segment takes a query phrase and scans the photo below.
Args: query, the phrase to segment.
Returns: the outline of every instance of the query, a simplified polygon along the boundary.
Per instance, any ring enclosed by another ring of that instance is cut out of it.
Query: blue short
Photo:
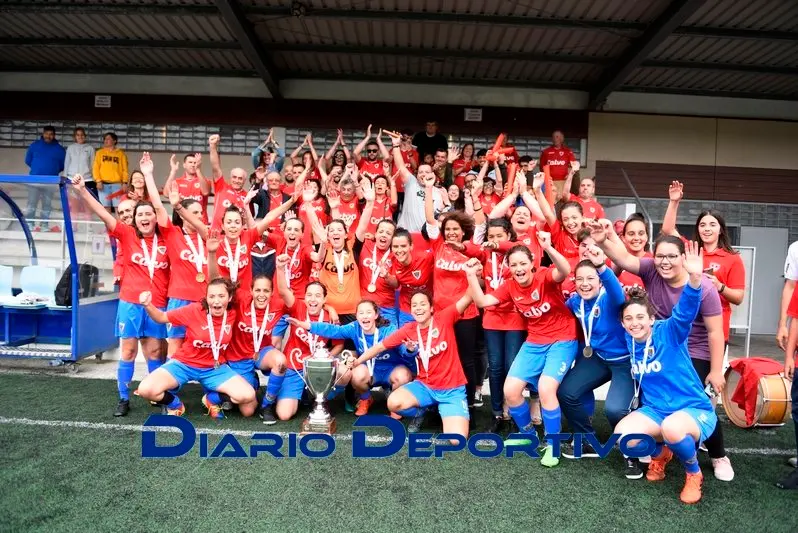
[[[261,349],[258,354],[257,360],[254,361],[255,368],[256,370],[260,369],[263,373],[268,375],[270,372],[270,370],[263,370],[262,367],[263,361],[268,354],[273,351],[278,349],[272,346],[268,346]]]
[[[381,317],[389,321],[390,323],[398,328],[398,319],[397,308],[393,307],[378,307],[379,311]]]
[[[167,338],[172,339],[181,339],[185,338],[186,332],[185,326],[172,326],[171,324],[167,324]],[[166,307],[167,312],[172,310],[181,308],[192,303],[191,301],[174,298],[169,298],[167,308]]]
[[[118,306],[117,317],[115,328],[115,335],[117,338],[124,339],[134,338],[138,339],[147,337],[159,339],[163,339],[167,338],[167,329],[165,324],[160,324],[151,319],[142,305],[128,302],[120,300]],[[158,308],[163,312],[166,308]]]
[[[118,197],[110,198],[108,197],[118,192],[122,189],[122,184],[118,183],[103,183],[103,188],[100,192],[98,190],[100,203],[105,207],[117,207],[121,201],[127,197]]]
[[[277,396],[277,402],[284,399],[301,400],[305,387],[304,380],[298,371],[291,369],[287,369],[285,375],[283,382]]]
[[[377,361],[374,366],[374,372],[372,377],[371,386],[376,387],[380,386],[390,391],[391,386],[390,377],[394,369],[400,366],[405,366],[404,364],[398,363],[383,362]]]
[[[234,370],[237,374],[241,376],[257,391],[260,385],[260,381],[256,372],[255,361],[251,359],[228,362],[227,365]]]
[[[283,338],[289,325],[287,321],[287,315],[283,315],[278,321],[275,325],[272,331],[272,337],[278,337]]]
[[[401,387],[413,395],[417,400],[421,408],[425,408],[437,405],[439,413],[442,418],[451,417],[461,417],[469,419],[469,413],[466,398],[465,386],[436,390],[417,380],[415,380]]]
[[[577,341],[559,341],[545,345],[541,345],[525,342],[513,362],[508,373],[508,377],[513,377],[524,381],[533,385],[536,391],[539,377],[543,375],[553,378],[560,382],[571,367],[576,357],[577,351]]]
[[[689,415],[696,423],[700,431],[699,443],[705,441],[714,431],[718,421],[716,413],[712,410],[708,410],[693,408],[686,408],[671,412],[666,412],[660,411],[650,406],[644,405],[635,411],[649,418],[657,424],[661,426],[665,418],[675,412],[683,412]]]
[[[207,390],[217,391],[224,383],[238,375],[234,370],[227,365],[222,365],[218,368],[198,368],[187,365],[175,359],[170,359],[163,365],[160,368],[169,372],[178,383],[178,389],[186,383],[190,381],[197,381]]]

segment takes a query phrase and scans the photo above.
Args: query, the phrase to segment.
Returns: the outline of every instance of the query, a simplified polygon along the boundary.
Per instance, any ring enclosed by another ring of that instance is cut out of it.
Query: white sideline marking
[[[0,416],[0,424],[27,426],[55,427],[115,431],[128,431],[137,432],[152,431],[170,433],[181,433],[177,428],[151,427],[146,427],[142,425],[115,424],[81,421],[40,420],[25,418],[12,418]],[[792,456],[796,450],[791,449],[769,448],[763,447],[761,448],[725,448],[731,454],[773,456],[773,455]],[[269,431],[265,425],[262,431],[227,430],[208,428],[197,428],[197,432],[212,435],[221,435],[230,434],[243,437],[250,437],[255,433],[268,433],[278,435],[284,438],[290,433],[277,431]],[[390,441],[388,437],[369,436],[366,441],[373,443],[385,443]],[[334,438],[338,441],[352,441],[352,434],[335,434]],[[493,446],[493,442],[486,440],[480,440],[477,445],[484,446]]]

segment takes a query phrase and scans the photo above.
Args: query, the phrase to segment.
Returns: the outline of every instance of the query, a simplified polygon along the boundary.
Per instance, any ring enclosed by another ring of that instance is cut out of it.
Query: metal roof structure
[[[590,108],[599,108],[612,91],[623,91],[798,100],[798,1],[786,0],[190,0],[6,0],[0,3],[0,71],[163,74],[261,77],[274,98],[280,98],[280,79],[319,79],[454,84],[581,90],[590,93]]]

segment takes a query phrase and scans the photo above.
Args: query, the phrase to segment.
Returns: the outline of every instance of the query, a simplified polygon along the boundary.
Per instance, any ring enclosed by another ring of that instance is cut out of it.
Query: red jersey
[[[398,348],[406,339],[418,343],[419,351],[417,358],[417,364],[418,370],[417,379],[432,389],[443,390],[464,386],[467,382],[460,361],[454,330],[454,324],[461,318],[454,304],[433,314],[430,327],[421,329],[418,323],[414,321],[406,324],[383,341],[384,346],[389,349]],[[421,351],[427,352],[426,345],[429,345],[429,358],[425,366],[424,358]]]
[[[483,329],[510,331],[516,330],[521,331],[526,330],[526,320],[517,310],[511,300],[491,307],[485,308],[483,312]],[[491,295],[513,277],[506,262],[505,254],[499,251],[483,250],[482,262],[483,266],[483,275],[485,282],[485,294]]]
[[[535,271],[531,286],[522,287],[513,279],[509,280],[503,285],[499,287],[493,295],[500,303],[509,301],[513,302],[515,306],[527,320],[527,327],[528,333],[526,341],[535,344],[544,345],[559,341],[569,341],[577,339],[577,324],[576,319],[565,304],[559,284],[553,280],[554,266]]]
[[[486,217],[490,215],[491,212],[495,207],[502,199],[495,193],[489,195],[480,194],[480,204],[483,210]]]
[[[409,150],[402,150],[400,147],[400,152],[402,156],[403,163],[408,170],[413,174],[415,174],[411,160],[417,168],[419,164],[419,155],[416,149],[411,147]],[[396,184],[397,192],[404,192],[404,181],[401,176],[397,176]],[[392,171],[393,175],[397,175],[399,168],[394,160]]]
[[[410,314],[410,303],[411,295],[418,289],[430,290],[432,286],[432,277],[435,260],[435,256],[431,248],[425,246],[424,249],[414,249],[411,255],[411,259],[409,265],[404,265],[396,261],[392,262],[390,273],[398,280],[400,293],[400,310]],[[413,242],[427,244],[419,234],[413,234]]]
[[[237,207],[242,210],[246,207],[244,201],[247,195],[247,190],[243,189],[236,191],[226,182],[222,175],[214,181],[214,193],[215,197],[213,221],[212,227],[221,228],[224,212],[228,207],[233,206]],[[281,205],[281,201],[276,205]]]
[[[296,182],[292,181],[291,182],[287,182],[281,185],[281,192],[287,195],[291,196],[294,194],[295,188],[295,183]],[[278,202],[281,203],[283,202]]]
[[[520,233],[522,234],[517,234],[517,238],[516,242],[525,246],[532,253],[533,259],[533,264],[535,269],[539,269],[542,261],[543,252],[537,239],[534,234]]]
[[[238,239],[238,245],[232,245],[223,236],[217,252],[217,265],[220,276],[228,278],[237,283],[239,287],[246,288],[250,287],[252,279],[252,271],[250,257],[250,251],[253,245],[260,240],[260,235],[256,228],[243,230]],[[230,266],[235,264],[236,257],[238,257],[238,266],[236,275],[236,279],[232,279]]]
[[[124,253],[124,249],[109,232],[110,239],[114,244],[116,248],[116,253],[112,270],[114,278],[120,280],[116,283],[120,283],[123,277],[125,260]]]
[[[274,209],[280,206],[283,202],[283,192],[281,191],[273,192],[268,190],[270,208]],[[282,221],[295,217],[295,214],[292,207],[292,209],[288,211],[281,217],[277,217],[270,223],[268,227],[270,230],[274,230],[278,229]],[[259,217],[263,218],[268,213],[258,213]]]
[[[562,292],[564,300],[568,301],[567,300],[572,294],[576,292],[575,273],[576,265],[582,260],[578,258],[568,258],[568,262],[570,266],[570,272],[568,276],[564,281],[560,283],[561,292]]]
[[[172,357],[180,362],[192,367],[206,369],[214,367],[214,359],[211,344],[211,333],[208,326],[208,314],[203,308],[201,303],[197,302],[180,308],[168,311],[166,315],[171,325],[186,327],[186,337],[180,348]],[[226,321],[223,325],[223,316],[212,318],[213,335],[220,350],[218,363],[222,364],[226,362],[225,354],[233,336],[233,325],[236,319],[236,310],[229,310],[226,317]]]
[[[349,238],[353,237],[359,221],[361,212],[358,199],[355,195],[350,201],[344,201],[342,197],[340,203],[338,210],[341,220],[343,220],[347,228],[347,234]]]
[[[234,322],[232,339],[226,353],[226,360],[229,362],[255,359],[261,349],[272,345],[271,340],[272,332],[276,324],[283,316],[282,306],[271,299],[266,309],[255,309],[255,317],[253,318],[252,293],[248,290],[238,290],[237,295],[238,303],[236,317]]]
[[[479,257],[482,249],[470,242],[463,243],[466,247],[465,252],[460,252],[447,245],[440,234],[435,238],[429,241],[434,253],[435,258],[433,280],[434,308],[436,312],[455,303],[461,296],[467,293],[469,289],[467,277],[463,269],[466,262],[472,257]],[[472,301],[463,314],[463,318],[468,319],[478,316],[477,306]]]
[[[562,181],[566,179],[571,162],[576,161],[574,154],[567,146],[564,145],[559,148],[551,146],[542,151],[540,159],[540,167],[542,168],[546,165],[550,165],[550,174],[553,180],[558,181]]]
[[[561,221],[556,221],[554,225],[549,227],[551,234],[551,242],[555,249],[567,259],[578,258],[579,256],[579,244],[575,237],[571,236],[562,226]]]
[[[388,219],[392,220],[394,208],[393,207],[389,195],[387,195],[381,199],[377,198],[374,203],[371,218],[365,232],[374,235],[378,224],[381,220]]]
[[[618,276],[618,280],[626,292],[633,287],[645,288],[645,285],[643,281],[640,277],[625,270],[622,270]],[[645,252],[640,258],[648,258],[653,259],[653,255],[649,252]]]
[[[284,349],[287,361],[286,367],[300,372],[303,368],[303,364],[304,360],[310,357],[315,350],[326,345],[327,339],[314,335],[302,328],[292,328]],[[323,315],[320,320],[320,315],[310,315],[304,301],[300,300],[295,300],[294,305],[284,311],[298,320],[312,322],[317,321],[322,321],[328,323],[338,323],[330,321],[328,313],[322,311]],[[342,344],[343,341],[333,341],[334,345]],[[311,350],[311,343],[313,347]]]
[[[139,296],[142,291],[150,291],[152,295],[152,304],[159,308],[166,308],[170,269],[166,239],[156,233],[143,239],[138,237],[134,228],[118,221],[110,235],[116,239],[124,257],[123,271],[124,276],[120,285],[120,300],[130,303],[139,304]],[[153,269],[153,276],[149,275],[148,256],[150,265]]]
[[[745,284],[746,280],[745,269],[740,255],[731,253],[721,248],[718,248],[711,252],[704,251],[704,269],[713,269],[713,274],[718,280],[729,288],[734,289],[745,289]],[[731,304],[720,293],[720,298],[722,309],[723,324],[725,339],[728,341],[730,330]]]
[[[320,222],[326,226],[330,221],[329,215],[325,212],[326,206],[324,198],[320,196],[308,204],[303,202],[298,211],[298,217],[304,224],[303,245],[309,245],[313,244],[313,236],[310,222],[307,215],[306,210],[310,208],[313,208]]]
[[[207,255],[204,242],[198,233],[188,234],[167,220],[167,226],[160,226],[161,232],[165,239],[171,268],[167,296],[173,298],[195,302],[202,300],[206,294],[208,276]],[[197,265],[205,279],[201,282],[197,281],[198,272]]]
[[[377,250],[375,241],[368,240],[363,243],[359,258],[360,278],[360,293],[362,299],[368,299],[374,301],[378,306],[383,307],[393,308],[395,304],[395,290],[388,285],[383,277],[378,276],[379,266],[384,260],[389,268],[389,270],[392,263],[392,255],[390,249],[383,251]],[[376,292],[369,292],[368,288],[373,278]]]
[[[571,194],[570,201],[576,202],[581,205],[584,217],[596,220],[605,218],[605,213],[603,208],[594,197],[588,200],[583,199],[577,195]]]
[[[197,175],[191,176],[185,174],[174,180],[177,186],[181,199],[192,199],[201,203],[203,214],[203,221],[206,225],[208,222],[207,214],[208,202],[208,196],[204,195],[201,190],[201,179]],[[168,194],[168,191],[164,191]]]
[[[364,157],[359,160],[357,164],[360,173],[368,177],[372,182],[374,178],[379,175],[384,175],[384,169],[383,160],[379,159],[371,161]]]
[[[788,305],[787,314],[790,318],[794,319],[798,319],[798,291],[794,291],[792,296]]]
[[[313,251],[313,247],[308,245],[300,245],[292,250],[288,250],[287,243],[283,237],[275,234],[270,234],[266,240],[267,245],[275,250],[278,255],[287,254],[291,259],[288,275],[286,276],[293,294],[298,299],[304,300],[307,286],[310,281],[310,276],[313,263],[311,255]]]

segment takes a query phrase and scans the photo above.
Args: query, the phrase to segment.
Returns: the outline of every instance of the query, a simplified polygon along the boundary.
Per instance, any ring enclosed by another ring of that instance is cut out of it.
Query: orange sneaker
[[[397,413],[393,412],[390,412],[391,419],[392,418],[396,420],[401,420],[402,418],[402,416]]]
[[[208,400],[207,395],[203,395],[202,399],[202,403],[208,410],[208,416],[217,420],[225,418],[224,413],[220,405],[213,404]]]
[[[680,495],[680,500],[686,504],[694,504],[700,501],[702,497],[702,490],[703,474],[700,472],[692,474],[691,473],[687,473],[684,487]]]
[[[181,402],[179,406],[175,409],[172,409],[166,408],[166,414],[176,416],[182,416],[185,412],[185,405]]]
[[[666,465],[670,462],[673,457],[672,451],[668,447],[663,447],[662,453],[657,457],[652,459],[648,467],[646,475],[647,480],[652,481],[662,481],[665,477],[665,471]]]
[[[355,412],[355,416],[362,416],[368,414],[369,409],[374,401],[372,396],[365,399],[360,399],[357,405],[357,408]]]

